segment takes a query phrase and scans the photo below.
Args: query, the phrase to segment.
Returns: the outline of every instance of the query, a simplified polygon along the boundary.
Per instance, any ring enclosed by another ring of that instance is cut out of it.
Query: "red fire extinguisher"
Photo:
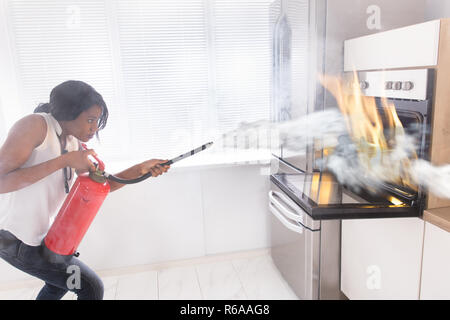
[[[150,172],[138,178],[129,180],[125,180],[105,172],[105,166],[103,162],[93,155],[97,162],[96,170],[88,174],[80,175],[75,182],[49,231],[43,241],[43,254],[49,261],[54,263],[65,262],[73,256],[78,256],[77,248],[92,222],[110,190],[109,180],[124,184],[134,184],[145,180],[153,175]],[[162,166],[170,165],[202,151],[210,147],[213,143],[211,142],[160,165]],[[88,149],[83,143],[83,148]]]
[[[95,157],[98,162],[96,171],[81,175],[76,180],[48,233],[44,240],[45,247],[52,252],[62,256],[68,256],[77,255],[76,252],[78,246],[88,229],[109,192],[110,192],[110,186],[104,174],[105,167],[103,162]]]

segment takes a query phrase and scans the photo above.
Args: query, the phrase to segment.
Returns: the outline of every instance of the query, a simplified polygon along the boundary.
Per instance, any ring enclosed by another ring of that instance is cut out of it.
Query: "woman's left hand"
[[[139,165],[140,167],[140,172],[141,176],[146,174],[150,172],[152,173],[152,177],[156,177],[166,172],[170,169],[170,166],[162,166],[161,164],[168,162],[170,160],[165,160],[154,159],[143,162]]]

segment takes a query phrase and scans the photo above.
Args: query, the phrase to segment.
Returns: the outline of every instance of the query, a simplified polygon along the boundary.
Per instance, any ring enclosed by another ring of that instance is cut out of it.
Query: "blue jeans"
[[[78,300],[102,300],[104,291],[103,283],[96,273],[75,257],[70,257],[64,261],[59,261],[58,263],[50,262],[43,256],[43,246],[30,246],[25,244],[8,231],[0,230],[0,257],[7,262],[18,269],[42,280],[46,283],[37,296],[37,300],[60,300],[69,290],[78,295]]]

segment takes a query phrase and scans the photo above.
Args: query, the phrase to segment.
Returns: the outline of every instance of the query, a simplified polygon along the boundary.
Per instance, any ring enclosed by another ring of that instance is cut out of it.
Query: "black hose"
[[[153,175],[150,173],[149,173],[145,175],[135,179],[127,180],[116,177],[112,175],[110,175],[106,176],[108,180],[114,181],[121,184],[135,184],[143,181],[147,179]]]
[[[152,173],[150,172],[138,178],[132,179],[122,179],[112,175],[106,173],[104,174],[107,179],[121,184],[135,184],[143,181],[151,177],[152,175]],[[173,161],[169,161],[167,162],[159,165],[162,166],[171,165]]]

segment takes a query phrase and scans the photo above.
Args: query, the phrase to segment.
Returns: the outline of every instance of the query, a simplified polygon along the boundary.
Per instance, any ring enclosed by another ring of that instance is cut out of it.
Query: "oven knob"
[[[414,87],[414,83],[410,81],[405,81],[407,82],[403,82],[402,85],[402,89],[406,91],[409,91],[413,89]]]
[[[398,82],[394,82],[393,85],[393,89],[396,90],[401,90],[402,88],[402,82],[396,81]]]
[[[366,81],[362,81],[361,80],[360,85],[361,90],[364,90],[369,88],[369,83]]]
[[[391,81],[387,81],[385,84],[385,89],[388,90],[392,90],[393,88],[393,82]]]

